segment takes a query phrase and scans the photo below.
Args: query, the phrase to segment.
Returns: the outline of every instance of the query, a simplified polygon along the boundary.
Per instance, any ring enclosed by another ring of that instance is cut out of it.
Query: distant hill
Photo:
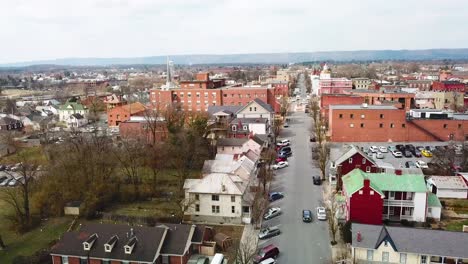
[[[384,60],[436,60],[449,59],[453,60],[468,59],[468,49],[430,49],[426,50],[377,50],[343,51],[311,52],[289,53],[265,53],[243,54],[209,55],[202,54],[194,55],[169,55],[170,60],[174,61],[175,64],[214,64],[251,63],[274,64],[294,63],[314,61],[361,61]],[[149,57],[121,58],[65,58],[61,59],[0,64],[0,67],[22,67],[26,66],[47,64],[56,65],[89,66],[122,65],[149,64],[166,64],[166,56],[151,56]]]

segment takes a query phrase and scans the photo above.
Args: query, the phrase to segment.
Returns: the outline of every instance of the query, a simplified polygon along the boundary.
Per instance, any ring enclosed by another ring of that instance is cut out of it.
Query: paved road
[[[315,264],[330,263],[331,255],[330,242],[327,223],[316,219],[315,211],[316,207],[322,204],[322,192],[320,186],[313,185],[312,178],[313,175],[320,175],[319,169],[314,166],[311,159],[311,146],[309,142],[309,129],[311,125],[311,118],[307,116],[304,112],[295,112],[289,118],[291,119],[289,128],[285,128],[281,133],[281,137],[289,138],[292,144],[293,156],[288,159],[290,166],[277,172],[271,187],[273,191],[281,191],[285,193],[285,198],[281,200],[273,202],[270,206],[277,207],[281,207],[283,214],[276,218],[264,222],[263,226],[274,226],[278,225],[282,233],[278,236],[267,240],[260,240],[259,248],[273,243],[279,247],[281,253],[278,259],[278,263],[311,263]],[[314,219],[312,223],[302,223],[302,209],[310,209],[313,213]],[[305,99],[305,86],[303,77],[299,79],[298,86],[301,90]]]

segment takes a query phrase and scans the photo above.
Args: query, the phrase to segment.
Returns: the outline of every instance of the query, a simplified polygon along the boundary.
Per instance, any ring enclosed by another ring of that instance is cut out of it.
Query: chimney
[[[226,188],[224,184],[221,185],[222,189],[222,192],[225,192],[226,190]]]
[[[357,235],[357,241],[360,242],[362,241],[362,236],[360,232],[358,232]]]
[[[364,187],[368,188],[369,186],[370,188],[370,180],[368,179],[364,179]]]
[[[130,237],[133,237],[134,235],[134,230],[132,227],[130,230]]]

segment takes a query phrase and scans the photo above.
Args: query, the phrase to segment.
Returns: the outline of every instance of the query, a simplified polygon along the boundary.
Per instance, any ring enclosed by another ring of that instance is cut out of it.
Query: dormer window
[[[237,130],[237,126],[236,125],[232,125],[232,131],[236,131]]]
[[[95,232],[94,234],[89,237],[84,243],[83,241],[83,247],[85,251],[87,251],[91,250],[92,247],[95,241],[97,240],[98,236]]]
[[[113,236],[108,240],[104,246],[105,250],[105,252],[112,252],[112,250],[114,246],[117,242],[118,241],[118,237],[119,236],[115,235]]]
[[[131,254],[137,242],[137,238],[136,237],[132,237],[124,247],[125,254]]]
[[[243,128],[243,130],[248,130],[248,126],[246,125],[244,125]]]

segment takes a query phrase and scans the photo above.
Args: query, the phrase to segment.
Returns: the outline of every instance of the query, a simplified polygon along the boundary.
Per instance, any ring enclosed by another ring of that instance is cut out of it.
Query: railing
[[[414,200],[393,200],[385,199],[384,202],[384,206],[391,206],[408,207],[414,207]]]

